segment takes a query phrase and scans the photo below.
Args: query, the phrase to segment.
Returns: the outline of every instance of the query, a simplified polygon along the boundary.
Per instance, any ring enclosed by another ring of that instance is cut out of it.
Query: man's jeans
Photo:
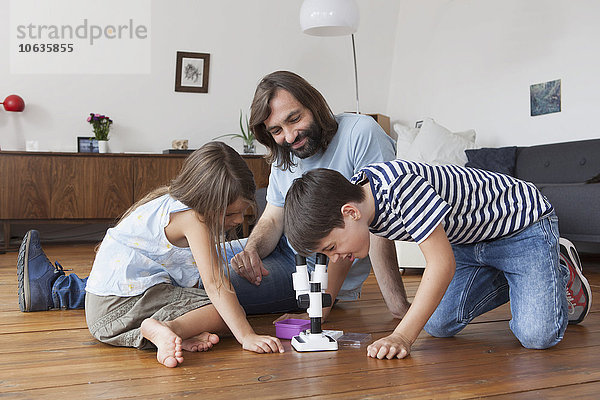
[[[76,274],[72,273],[71,274],[60,276],[54,283],[52,289],[52,296],[55,308],[79,309],[83,309],[85,305],[85,289],[88,278],[79,278]]]
[[[292,281],[292,274],[295,270],[295,256],[292,250],[288,245],[286,238],[282,237],[274,251],[262,261],[266,269],[270,271],[269,275],[263,277],[261,284],[257,286],[249,282],[230,267],[230,260],[237,253],[243,250],[247,239],[229,242],[225,246],[230,279],[238,297],[240,303],[248,314],[277,313],[294,311],[298,309]],[[81,279],[75,274],[68,275],[59,277],[53,286],[52,293],[55,306],[69,309],[84,308],[85,304],[85,289],[87,278]],[[314,270],[314,256],[308,260],[310,270]]]
[[[262,260],[264,267],[269,271],[268,275],[262,277],[260,285],[256,286],[240,275],[231,267],[231,260],[234,255],[242,251],[248,239],[242,239],[229,242],[225,244],[229,278],[236,292],[239,301],[247,314],[277,313],[294,311],[298,310],[295,292],[293,288],[292,273],[296,271],[295,254],[287,243],[286,236],[282,236],[274,251],[268,256]],[[202,282],[199,287],[203,287]]]
[[[476,317],[509,301],[512,317],[509,327],[525,348],[542,349],[553,346],[561,340],[568,324],[566,290],[569,273],[567,269],[558,262],[559,246],[558,218],[553,212],[527,228],[509,236],[494,240],[472,244],[452,246],[456,261],[456,272],[441,302],[425,326],[425,330],[434,337],[451,337],[459,332]]]

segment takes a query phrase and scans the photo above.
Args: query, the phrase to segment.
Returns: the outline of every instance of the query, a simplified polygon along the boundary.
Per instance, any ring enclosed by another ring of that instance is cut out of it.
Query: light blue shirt
[[[284,171],[276,167],[276,163],[272,164],[267,191],[267,202],[273,206],[284,207],[285,197],[294,179],[301,177],[303,173],[316,168],[329,168],[337,171],[349,179],[362,168],[368,164],[393,160],[395,156],[395,144],[393,139],[387,135],[372,117],[364,115],[346,114],[337,115],[338,129],[332,141],[325,152],[303,159],[293,157],[292,161],[297,165],[288,170]],[[361,260],[356,260],[351,268],[337,297],[341,300],[353,300],[359,297],[362,284],[369,274],[371,267],[369,257]],[[314,265],[314,257],[310,257],[309,264]]]
[[[108,230],[97,253],[86,287],[86,291],[101,296],[111,295],[125,297],[135,296],[160,283],[168,283],[183,287],[192,287],[199,281],[199,272],[189,246],[185,248],[176,247],[168,241],[164,229],[168,224],[172,213],[190,209],[186,205],[166,194],[138,207],[115,227]]]

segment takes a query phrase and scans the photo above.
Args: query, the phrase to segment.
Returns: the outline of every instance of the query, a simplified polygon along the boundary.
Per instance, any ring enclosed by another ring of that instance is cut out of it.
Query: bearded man
[[[259,142],[269,149],[267,160],[272,164],[267,193],[267,205],[249,238],[234,248],[230,249],[230,276],[241,304],[250,313],[285,312],[297,309],[291,275],[295,270],[295,254],[284,235],[284,215],[283,208],[286,194],[293,181],[307,171],[317,168],[327,168],[337,170],[348,179],[364,166],[370,163],[395,159],[394,142],[370,116],[346,113],[334,115],[321,93],[300,76],[288,71],[278,71],[265,76],[257,86],[251,108],[250,127]],[[328,266],[329,282],[327,291],[335,300],[354,300],[359,297],[361,288],[372,266],[388,307],[395,317],[401,318],[409,306],[398,267],[394,242],[371,234],[371,253],[366,259],[356,259],[351,254],[335,263],[330,261]],[[307,259],[309,270],[314,270],[315,256]],[[324,318],[328,315],[330,308],[322,310]]]

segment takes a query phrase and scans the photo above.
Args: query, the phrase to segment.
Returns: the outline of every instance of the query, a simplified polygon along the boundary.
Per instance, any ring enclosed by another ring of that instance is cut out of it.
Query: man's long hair
[[[305,107],[311,112],[315,123],[320,128],[321,136],[318,151],[325,151],[336,133],[338,125],[330,108],[321,93],[300,76],[288,71],[276,71],[264,77],[257,87],[251,107],[250,128],[259,142],[269,149],[269,153],[266,157],[268,163],[278,162],[276,166],[285,170],[294,165],[290,149],[278,145],[266,128],[264,122],[271,113],[270,102],[278,90],[282,89],[288,92]]]

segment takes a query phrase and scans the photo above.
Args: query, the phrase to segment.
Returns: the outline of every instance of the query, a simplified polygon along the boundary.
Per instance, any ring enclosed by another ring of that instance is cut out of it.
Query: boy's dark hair
[[[277,162],[277,166],[285,170],[294,165],[291,159],[291,150],[278,145],[266,128],[264,122],[272,112],[269,103],[279,89],[286,90],[301,104],[311,112],[315,123],[320,128],[321,134],[319,150],[324,152],[337,132],[338,124],[330,108],[321,93],[300,76],[288,71],[276,71],[265,76],[257,86],[251,107],[251,113],[249,122],[250,128],[258,141],[269,149],[269,153],[266,158],[269,163]]]
[[[366,198],[360,186],[355,185],[350,182],[340,173],[330,169],[320,168],[304,173],[302,177],[295,179],[287,193],[284,208],[284,227],[285,233],[292,247],[300,254],[307,255],[321,249],[317,249],[318,244],[335,228],[344,228],[344,222],[341,209],[344,204],[351,202],[361,203]]]

